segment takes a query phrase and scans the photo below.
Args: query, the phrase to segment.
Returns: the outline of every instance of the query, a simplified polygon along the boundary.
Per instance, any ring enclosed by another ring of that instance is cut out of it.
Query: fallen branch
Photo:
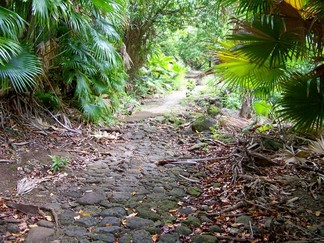
[[[13,160],[0,159],[0,163],[13,163],[17,161]]]
[[[211,213],[207,213],[208,216],[219,216],[223,214],[224,213],[232,211],[240,208],[243,207],[247,206],[247,203],[244,201],[240,201],[240,202],[234,205],[223,210],[219,212]]]
[[[200,162],[214,161],[225,160],[230,158],[232,156],[227,156],[225,157],[220,157],[210,158],[186,159],[172,160],[174,159],[166,160],[162,160],[155,163],[159,166],[162,166],[168,164],[196,164]]]
[[[39,214],[43,216],[45,216],[44,212],[42,210],[50,211],[53,216],[55,223],[55,224],[58,229],[59,225],[58,217],[57,215],[53,208],[41,207],[33,205],[22,204],[18,203],[12,203],[10,202],[6,205],[17,210],[25,214],[30,215],[35,215]]]
[[[197,180],[196,180],[188,178],[180,174],[179,175],[180,177],[191,182],[198,183],[201,181]]]

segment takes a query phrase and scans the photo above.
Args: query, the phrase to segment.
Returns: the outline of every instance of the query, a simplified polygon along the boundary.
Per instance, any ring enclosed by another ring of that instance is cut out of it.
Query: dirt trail
[[[186,90],[178,90],[180,91],[175,91],[163,97],[157,99],[153,99],[146,101],[146,104],[142,105],[139,110],[135,111],[132,115],[125,118],[124,121],[128,122],[132,122],[139,121],[152,117],[153,117],[167,113],[171,113],[171,112],[176,114],[182,111],[184,106],[180,104],[180,101],[186,97]]]
[[[152,235],[160,235],[158,242],[180,242],[181,237],[191,232],[189,225],[182,225],[178,231],[171,230],[163,233],[165,225],[176,223],[174,218],[168,211],[178,208],[178,202],[188,195],[187,189],[193,183],[183,178],[190,171],[194,174],[196,170],[191,166],[174,166],[158,167],[155,162],[171,158],[188,156],[187,151],[183,151],[177,141],[177,131],[172,126],[147,118],[162,115],[168,112],[181,112],[183,108],[179,101],[185,97],[185,91],[177,91],[163,98],[143,106],[141,110],[126,119],[126,123],[120,125],[118,135],[115,140],[76,137],[72,138],[74,146],[67,147],[54,138],[51,147],[52,152],[58,152],[67,151],[62,155],[77,161],[81,156],[95,154],[101,156],[92,158],[89,156],[84,162],[85,169],[80,171],[70,168],[54,179],[43,182],[35,189],[23,196],[19,196],[15,199],[24,204],[31,204],[47,208],[53,208],[58,216],[60,227],[56,229],[52,222],[42,220],[37,223],[38,227],[32,228],[26,236],[26,243],[41,242],[51,242],[55,240],[62,242],[127,242],[140,243],[153,242]],[[44,157],[48,157],[49,151],[36,148],[43,153],[41,159],[33,158],[33,163],[42,164]],[[9,226],[4,223],[0,228],[0,239],[9,240],[5,236]],[[10,235],[10,239],[14,241],[16,236]]]

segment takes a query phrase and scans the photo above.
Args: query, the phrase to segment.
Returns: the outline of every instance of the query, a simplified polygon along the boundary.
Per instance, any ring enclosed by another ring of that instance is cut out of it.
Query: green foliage
[[[268,117],[273,108],[271,104],[264,100],[260,100],[253,103],[253,107],[256,114],[256,115],[261,116]]]
[[[13,0],[3,2],[0,11],[0,90],[8,90],[12,89],[16,92],[23,92],[34,89],[39,99],[43,101],[46,105],[58,108],[58,100],[64,102],[74,99],[88,120],[97,122],[104,121],[117,109],[120,97],[124,94],[123,88],[126,76],[122,60],[117,51],[121,39],[118,33],[124,23],[126,10],[126,1],[118,0],[96,1],[92,0],[74,1],[57,0],[53,1],[34,1],[30,0],[22,1]]]
[[[142,77],[143,83],[141,84],[142,88],[146,87],[147,92],[152,93],[162,93],[173,90],[178,88],[185,72],[185,68],[178,63],[174,58],[170,56],[166,56],[158,49],[156,49],[155,52],[149,55],[147,64],[142,68],[140,73]]]
[[[235,29],[229,40],[217,54],[221,64],[216,67],[216,72],[228,83],[233,87],[250,89],[255,96],[259,97],[268,98],[276,91],[282,92],[279,102],[281,107],[280,114],[283,119],[293,122],[296,129],[304,130],[321,129],[323,125],[323,105],[324,101],[323,90],[324,75],[323,52],[323,33],[322,28],[324,7],[321,1],[306,0],[302,1],[285,1],[275,2],[270,0],[264,1],[228,0],[220,3],[231,7],[238,6],[236,12],[238,16],[234,22]],[[242,17],[242,13],[247,14]]]
[[[60,108],[61,104],[60,103],[59,97],[51,92],[37,92],[35,95],[42,103],[46,108],[51,109],[56,109]]]
[[[70,161],[66,158],[59,157],[54,155],[49,155],[52,161],[51,168],[51,170],[55,173],[56,173],[62,170],[67,167],[67,166],[69,162]]]
[[[295,126],[297,129],[308,130],[315,128],[319,129],[323,127],[324,115],[324,82],[316,78],[312,78],[302,75],[298,75],[292,80],[283,84],[283,98],[279,102],[279,112],[280,116],[287,119],[291,119],[295,122]]]

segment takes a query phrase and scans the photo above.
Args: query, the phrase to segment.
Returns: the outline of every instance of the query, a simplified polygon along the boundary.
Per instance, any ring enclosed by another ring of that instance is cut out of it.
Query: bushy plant
[[[54,173],[55,173],[63,169],[68,165],[69,161],[67,158],[64,158],[53,155],[50,155],[50,157],[52,161],[51,168]]]
[[[185,68],[174,59],[173,57],[164,55],[160,49],[156,49],[153,53],[149,55],[147,64],[140,70],[141,78],[141,82],[137,82],[137,83],[143,91],[147,91],[147,93],[164,93],[178,88],[183,77],[185,72]]]

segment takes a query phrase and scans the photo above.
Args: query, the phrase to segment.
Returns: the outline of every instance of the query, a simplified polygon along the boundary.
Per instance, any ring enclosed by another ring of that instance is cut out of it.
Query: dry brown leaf
[[[315,214],[318,218],[321,214],[321,211],[316,211]]]
[[[159,240],[159,236],[160,235],[156,234],[152,236],[152,239],[154,243],[157,242],[158,238]]]

